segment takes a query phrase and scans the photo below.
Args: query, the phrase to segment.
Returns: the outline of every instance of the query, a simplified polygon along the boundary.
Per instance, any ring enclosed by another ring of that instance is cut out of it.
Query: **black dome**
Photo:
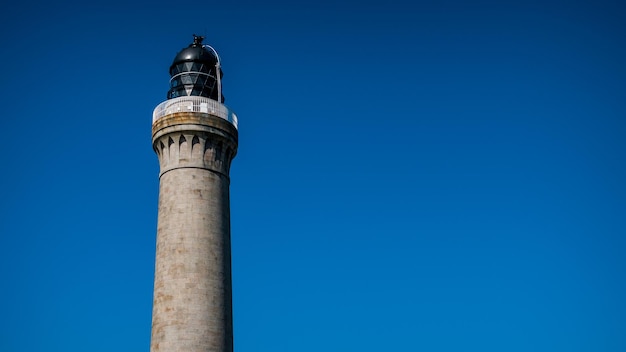
[[[197,62],[206,64],[208,66],[215,66],[218,60],[212,52],[201,46],[196,46],[195,44],[191,44],[189,47],[185,48],[178,53],[174,59],[173,63],[170,67],[170,74],[176,65],[181,63],[188,62]]]
[[[168,99],[184,96],[204,96],[220,102],[224,101],[223,95],[218,100],[218,86],[223,75],[221,68],[219,70],[220,80],[217,79],[217,71],[219,67],[219,60],[216,53],[202,44],[203,37],[194,35],[194,41],[188,47],[181,50],[176,56],[169,70],[170,76],[170,89],[168,92]]]

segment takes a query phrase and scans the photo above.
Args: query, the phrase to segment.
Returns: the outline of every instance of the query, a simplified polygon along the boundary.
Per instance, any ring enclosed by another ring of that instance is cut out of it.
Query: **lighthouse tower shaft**
[[[153,122],[153,147],[158,156],[160,165],[160,178],[156,262],[151,345],[151,352],[231,352],[233,348],[230,237],[229,185],[229,168],[237,149],[237,130],[229,121],[208,112],[183,112],[169,113]],[[202,106],[202,97],[188,97],[178,104],[192,108]],[[180,107],[174,108],[170,107],[170,111],[178,111]],[[212,102],[219,108],[220,103]]]

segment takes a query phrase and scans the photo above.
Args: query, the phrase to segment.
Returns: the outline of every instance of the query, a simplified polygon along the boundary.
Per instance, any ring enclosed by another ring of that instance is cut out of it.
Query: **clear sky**
[[[626,11],[623,4],[598,1],[439,2],[361,1],[164,2],[42,1],[4,3],[0,12],[2,151],[0,155],[0,352],[149,351],[158,190],[158,162],[151,148],[151,113],[168,93],[168,68],[176,53],[191,42],[193,33],[204,34],[223,59],[225,103],[240,116],[240,146],[231,170],[231,203],[235,346],[236,352],[403,351],[626,351]]]

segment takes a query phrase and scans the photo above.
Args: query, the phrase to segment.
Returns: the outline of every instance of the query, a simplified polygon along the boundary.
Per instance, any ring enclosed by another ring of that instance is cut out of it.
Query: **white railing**
[[[207,113],[221,118],[228,121],[236,128],[238,128],[238,120],[236,114],[231,111],[224,105],[214,100],[205,97],[197,96],[184,96],[167,100],[161,103],[154,109],[153,116],[153,123],[163,116],[179,112],[196,112]]]

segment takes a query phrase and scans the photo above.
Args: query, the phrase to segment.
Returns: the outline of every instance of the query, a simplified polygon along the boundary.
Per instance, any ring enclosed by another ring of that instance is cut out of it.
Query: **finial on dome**
[[[202,46],[202,41],[206,38],[203,36],[199,36],[195,34],[193,34],[194,40],[192,45],[195,46]]]

